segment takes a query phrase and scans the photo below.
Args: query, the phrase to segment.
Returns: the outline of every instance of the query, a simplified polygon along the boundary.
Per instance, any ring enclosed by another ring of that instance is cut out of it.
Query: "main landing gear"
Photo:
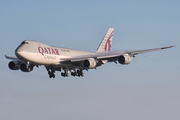
[[[77,70],[77,72],[71,72],[71,75],[75,77],[76,76],[80,77],[81,75],[83,78],[84,74],[82,70]]]
[[[71,70],[71,76],[75,76],[73,77],[77,76],[79,77],[82,76],[83,78],[84,74],[82,70],[78,70],[73,72]],[[66,70],[60,74],[62,75],[60,76],[67,77],[69,76],[69,71],[66,71]]]
[[[65,71],[64,74],[62,71],[61,76],[66,77],[70,76],[69,75],[69,73]]]
[[[64,72],[61,73],[61,76],[66,77],[70,76],[69,75],[69,72],[71,72],[71,76],[75,76],[74,77],[76,76],[81,77],[82,76],[83,78],[84,75],[83,70],[80,69],[78,70],[75,69],[73,70],[64,69]],[[54,69],[46,68],[48,72],[49,78],[55,78],[55,73],[54,75],[55,71]]]
[[[55,73],[54,75],[55,71],[51,71],[53,70],[49,71],[48,70],[49,78],[55,78]]]

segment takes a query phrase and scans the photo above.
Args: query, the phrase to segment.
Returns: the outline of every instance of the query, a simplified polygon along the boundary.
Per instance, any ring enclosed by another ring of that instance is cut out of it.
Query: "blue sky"
[[[13,119],[14,120],[38,120],[42,119],[47,120],[52,119],[57,120],[61,119],[66,120],[77,120],[84,119],[88,120],[97,119],[102,119],[107,120],[112,119],[117,120],[121,119],[130,120],[145,120],[160,119],[167,120],[171,119],[175,120],[179,120],[180,102],[180,73],[180,57],[179,53],[180,49],[180,1],[176,0],[135,0],[137,1],[129,0],[124,1],[120,0],[113,0],[109,1],[105,0],[77,1],[70,0],[64,1],[32,0],[21,1],[23,0],[0,0],[0,42],[0,59],[1,57],[0,69],[1,73],[0,78],[0,119],[5,120]],[[46,69],[42,66],[39,69],[35,68],[31,73],[23,73],[20,71],[12,71],[7,67],[9,60],[5,59],[4,54],[14,56],[14,51],[19,44],[24,40],[34,40],[55,46],[80,49],[91,51],[95,51],[103,37],[109,27],[115,28],[112,46],[112,50],[124,50],[143,49],[161,47],[172,45],[178,45],[171,49],[148,53],[136,56],[129,65],[125,66],[113,63],[109,63],[95,70],[89,70],[89,72],[84,72],[86,76],[82,78],[74,77],[65,78],[61,77],[59,72],[56,72],[56,79],[49,79]]]

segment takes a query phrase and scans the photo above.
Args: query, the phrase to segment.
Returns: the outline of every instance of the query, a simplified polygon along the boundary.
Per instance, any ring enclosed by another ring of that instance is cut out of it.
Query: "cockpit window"
[[[24,41],[21,43],[21,45],[26,44],[30,44],[28,42]]]

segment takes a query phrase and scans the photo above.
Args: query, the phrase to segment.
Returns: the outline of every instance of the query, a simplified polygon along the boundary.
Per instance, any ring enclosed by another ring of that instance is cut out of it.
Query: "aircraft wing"
[[[159,48],[152,49],[142,50],[132,51],[131,54],[135,55],[148,52],[156,51],[165,49],[175,47],[176,45],[172,46],[171,46]]]
[[[136,55],[143,53],[151,52],[165,49],[170,48],[175,46],[176,45],[172,46],[171,46],[159,48],[150,49],[140,50],[133,50],[119,51],[113,51],[107,54],[109,54],[109,55],[96,57],[99,59],[110,58],[114,57],[118,57],[119,55],[128,54],[133,56]]]
[[[132,50],[118,51],[102,52],[96,52],[93,54],[79,56],[75,56],[71,58],[65,58],[60,60],[60,62],[79,62],[89,58],[94,58],[100,60],[107,60],[116,58],[121,55],[126,54],[128,54],[132,56],[137,55],[143,53],[155,51],[161,50],[174,47],[176,45],[172,46],[171,46],[159,48],[150,49],[140,50]]]
[[[5,55],[6,59],[15,60],[19,60],[20,61],[17,57],[13,57]]]

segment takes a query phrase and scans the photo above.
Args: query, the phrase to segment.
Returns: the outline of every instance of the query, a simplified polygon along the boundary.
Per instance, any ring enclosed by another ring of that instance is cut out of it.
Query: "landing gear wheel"
[[[51,74],[49,74],[49,78],[52,78]]]
[[[83,78],[84,74],[82,70],[77,70],[77,72],[74,72],[75,76],[79,76],[78,77],[82,76]]]
[[[53,72],[52,77],[55,78],[55,74]]]
[[[53,72],[49,71],[48,70],[49,78],[55,78],[55,74]]]
[[[73,72],[70,74],[73,76],[75,76],[75,73]]]
[[[62,71],[61,76],[65,77],[65,75]]]

